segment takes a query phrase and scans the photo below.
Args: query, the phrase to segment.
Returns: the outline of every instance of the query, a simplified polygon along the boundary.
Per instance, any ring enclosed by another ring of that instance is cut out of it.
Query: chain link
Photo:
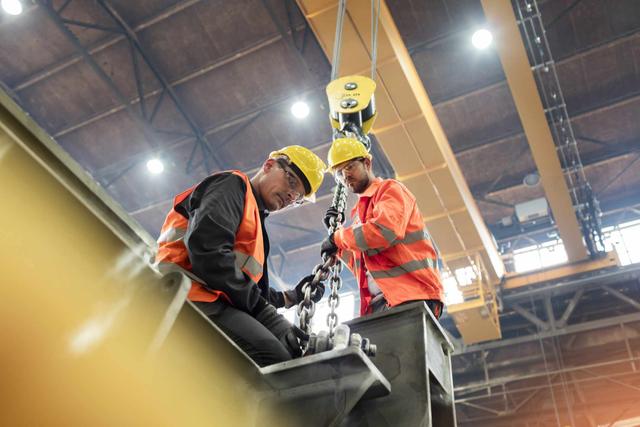
[[[342,264],[338,262],[333,266],[330,287],[331,285],[331,292],[328,298],[328,303],[330,308],[330,312],[327,316],[327,325],[329,329],[329,337],[333,337],[338,321],[338,317],[334,310],[339,306],[340,300],[339,292],[342,286],[342,280],[340,276],[342,268]]]
[[[315,276],[311,282],[304,285],[302,289],[304,296],[303,300],[297,306],[296,311],[299,317],[299,327],[307,334],[311,335],[311,321],[315,313],[315,304],[311,297],[312,290],[315,290],[318,283],[325,280],[330,279],[330,286],[329,305],[330,311],[327,318],[327,324],[329,328],[329,335],[331,338],[338,323],[338,317],[335,311],[339,304],[339,293],[342,283],[340,276],[342,265],[335,256],[323,258],[323,262],[315,266],[312,272]],[[338,211],[337,217],[331,218],[328,233],[330,236],[340,227],[344,220],[344,212],[346,205],[347,194],[346,189],[339,181],[333,196],[332,207]]]
[[[307,334],[311,334],[310,323],[315,313],[316,303],[311,298],[312,290],[315,290],[318,283],[325,280],[329,277],[330,270],[329,270],[332,260],[330,259],[324,262],[324,264],[318,264],[313,270],[314,277],[311,282],[308,282],[303,285],[302,290],[304,297],[303,299],[296,308],[297,315],[299,316],[299,327]]]

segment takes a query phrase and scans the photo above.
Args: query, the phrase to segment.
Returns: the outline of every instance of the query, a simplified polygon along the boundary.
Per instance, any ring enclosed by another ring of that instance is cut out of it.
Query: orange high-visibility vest
[[[174,209],[187,198],[197,186],[194,186],[175,197],[172,209],[167,216],[161,230],[161,234],[158,240],[158,251],[156,257],[156,262],[160,270],[169,270],[178,268],[192,279],[192,285],[188,297],[192,301],[211,302],[216,301],[221,296],[230,302],[228,296],[221,291],[209,289],[202,285],[206,284],[192,272],[192,267],[184,241],[184,237],[187,231],[188,219]],[[235,236],[234,250],[236,267],[257,283],[263,275],[264,255],[263,237],[259,209],[251,187],[249,178],[240,171],[234,170],[229,172],[241,177],[244,181],[247,189],[245,197],[243,216]]]
[[[417,206],[415,198],[403,184],[391,179],[384,180],[376,179],[359,198],[357,205],[352,209],[353,225],[335,231],[334,238],[335,244],[340,250],[338,255],[354,274],[359,284],[361,300],[361,315],[370,312],[369,304],[372,298],[366,276],[368,270],[390,306],[395,306],[404,302],[418,300],[443,300],[443,289],[440,276],[438,253],[425,227],[422,215]]]

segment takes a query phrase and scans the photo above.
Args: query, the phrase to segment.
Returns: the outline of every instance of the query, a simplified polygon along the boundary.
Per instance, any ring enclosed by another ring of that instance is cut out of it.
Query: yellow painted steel
[[[530,273],[513,274],[509,274],[504,278],[506,279],[503,285],[503,289],[512,289],[532,285],[539,284],[583,273],[590,272],[613,267],[617,267],[620,265],[619,260],[615,251],[611,251],[601,258],[577,262],[535,271]]]
[[[341,125],[340,120],[341,116],[348,116],[352,114],[359,114],[362,124],[361,128],[364,134],[368,134],[377,116],[374,96],[376,85],[374,81],[367,77],[354,75],[356,76],[346,76],[335,80],[329,83],[326,88],[327,97],[329,101],[331,126],[336,129],[340,129]],[[343,104],[348,99],[349,103]]]
[[[569,192],[558,157],[550,129],[547,122],[541,101],[517,24],[510,0],[482,0],[484,11],[493,33],[495,42],[510,89],[535,162],[541,177],[542,184],[570,262],[586,259],[588,255],[573,207]]]
[[[493,285],[488,281],[487,273],[481,258],[477,254],[473,266],[476,277],[470,284],[460,287],[464,299],[462,303],[448,305],[447,310],[461,334],[463,342],[467,345],[485,341],[500,339],[502,335],[499,320],[497,296]],[[455,259],[449,264],[456,265]]]
[[[252,390],[251,363],[244,358],[189,306],[180,306],[190,282],[177,275],[172,278],[161,278],[146,262],[153,240],[121,212],[89,179],[74,162],[57,149],[55,143],[4,94],[0,91],[0,242],[1,285],[0,290],[0,369],[3,384],[0,402],[0,425],[227,425],[239,426],[258,425],[252,417],[260,398]],[[280,414],[277,421],[266,416],[259,425],[281,425],[288,420]]]
[[[376,84],[377,88],[375,96],[377,118],[372,130],[391,162],[399,179],[416,195],[418,204],[425,217],[425,222],[443,254],[467,252],[469,248],[481,248],[479,252],[488,268],[490,280],[496,284],[504,273],[504,266],[491,236],[487,229],[461,172],[428,96],[385,2],[381,1]],[[344,21],[340,68],[340,75],[368,75],[370,67],[371,4],[369,0],[352,0],[347,2],[347,9]],[[315,34],[327,57],[331,60],[336,25],[337,1],[298,0],[299,5]],[[472,253],[467,264],[472,263]]]

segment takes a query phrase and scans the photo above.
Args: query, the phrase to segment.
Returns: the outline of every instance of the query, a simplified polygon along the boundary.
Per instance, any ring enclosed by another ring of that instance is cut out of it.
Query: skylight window
[[[554,240],[538,245],[531,246],[514,251],[514,261],[515,271],[519,273],[531,271],[556,265],[566,262],[568,258],[563,244],[560,241]]]
[[[457,279],[446,270],[442,275],[443,286],[445,295],[445,302],[447,305],[452,304],[462,303],[464,300],[463,295],[461,291],[458,286]]]
[[[622,266],[640,262],[640,220],[635,220],[614,226],[603,228],[603,235],[606,251],[616,250],[619,259]],[[562,243],[557,240],[552,240],[539,245],[535,245],[527,247],[514,251],[514,261],[515,271],[519,273],[527,272],[567,262],[568,258],[566,252]]]
[[[611,227],[606,227],[603,230],[606,251],[616,250],[619,259],[622,266],[640,262],[640,220],[634,220]]]

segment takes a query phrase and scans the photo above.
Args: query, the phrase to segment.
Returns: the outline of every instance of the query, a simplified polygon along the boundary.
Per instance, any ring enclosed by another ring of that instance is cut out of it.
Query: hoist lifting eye
[[[370,130],[374,122],[376,116],[374,92],[376,88],[376,84],[372,79],[362,76],[346,76],[333,81],[327,86],[326,91],[329,102],[330,118],[332,127],[339,130],[344,130],[346,124],[350,123],[362,129],[363,134],[367,134]]]

